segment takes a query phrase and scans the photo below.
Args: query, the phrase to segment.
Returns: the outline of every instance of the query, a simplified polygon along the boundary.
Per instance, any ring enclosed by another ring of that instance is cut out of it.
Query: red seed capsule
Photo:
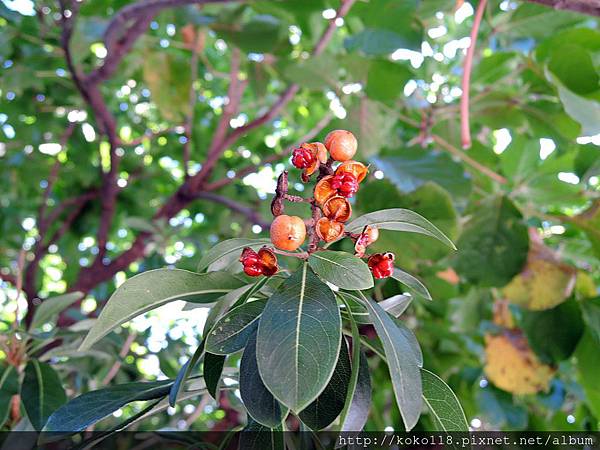
[[[393,274],[394,268],[394,261],[395,257],[393,253],[388,252],[386,253],[380,253],[372,255],[369,259],[367,263],[373,275],[376,279],[380,279],[389,277]]]

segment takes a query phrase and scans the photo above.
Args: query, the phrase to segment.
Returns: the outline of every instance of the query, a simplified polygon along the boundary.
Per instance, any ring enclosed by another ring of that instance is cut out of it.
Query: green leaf
[[[529,238],[527,228],[523,222],[521,213],[507,197],[501,196],[496,196],[487,199],[478,206],[470,220],[466,223],[458,242],[460,251],[456,253],[455,267],[459,274],[465,277],[472,283],[478,283],[483,286],[504,286],[522,269],[526,261],[529,245]]]
[[[200,274],[178,269],[158,269],[142,273],[131,278],[121,285],[108,300],[98,318],[81,345],[79,350],[87,350],[95,343],[115,328],[139,315],[149,311],[169,302],[177,300],[197,300],[201,298],[208,302],[212,301],[235,288],[239,288],[244,283],[226,272],[213,272],[205,274]]]
[[[283,407],[273,396],[265,386],[259,372],[256,357],[256,332],[253,332],[250,337],[241,359],[240,368],[240,395],[248,413],[254,420],[265,426],[273,428],[280,425],[288,413],[288,409]]]
[[[422,297],[428,300],[432,300],[431,296],[429,292],[425,286],[415,277],[395,267],[393,272],[392,277],[406,286],[409,290]]]
[[[391,297],[378,302],[379,306],[394,317],[399,318],[409,305],[412,301],[413,297],[408,295],[399,294]]]
[[[373,277],[366,263],[359,258],[346,252],[336,251],[320,251],[310,255],[308,262],[312,270],[324,280],[329,282],[343,289],[352,290],[358,290],[373,288]]]
[[[43,431],[50,432],[65,432],[74,433],[85,430],[89,426],[108,416],[126,404],[136,401],[142,401],[160,398],[168,394],[172,384],[172,379],[152,382],[135,382],[118,385],[86,393],[75,398],[55,411],[50,417]]]
[[[182,366],[177,375],[177,376],[169,390],[168,399],[170,407],[175,407],[179,394],[186,381],[202,356],[203,356],[205,348],[205,339],[198,346],[188,361]]]
[[[440,377],[425,369],[421,369],[422,382],[423,386],[423,398],[433,418],[433,422],[435,427],[434,431],[453,432],[469,432],[469,426],[459,400],[449,386]]]
[[[226,358],[226,356],[218,355],[208,352],[206,352],[204,356],[203,375],[206,385],[207,390],[214,399],[218,401],[218,394],[221,377]]]
[[[600,346],[600,298],[596,298],[592,299],[587,299],[579,303],[582,311],[584,320],[587,325],[589,332],[596,340]]]
[[[335,297],[330,288],[321,281],[305,263],[304,265],[285,281],[279,290],[269,299],[259,322],[257,341],[257,358],[260,375],[270,392],[282,403],[297,413],[310,404],[325,388],[334,371],[337,362],[341,339],[341,318]]]
[[[352,221],[346,226],[346,230],[350,232],[359,232],[367,225],[376,225],[379,229],[412,232],[427,235],[437,239],[454,249],[456,248],[450,239],[443,234],[436,226],[420,215],[410,210],[399,208],[392,208],[378,211],[366,214]]]
[[[21,398],[29,419],[31,423],[36,430],[41,430],[44,426],[53,412],[66,403],[67,398],[58,375],[51,366],[47,364],[34,359],[29,361],[25,369],[25,373],[21,389]]]
[[[334,57],[328,54],[302,60],[294,64],[286,63],[283,69],[283,74],[285,78],[306,88],[316,90],[336,86],[338,79],[337,75],[338,67]]]
[[[36,306],[30,329],[34,329],[40,327],[46,323],[55,321],[59,313],[83,297],[83,293],[79,292],[71,292],[66,294],[46,299]]]
[[[331,424],[340,414],[344,408],[351,375],[351,369],[349,353],[346,341],[342,339],[338,360],[333,374],[329,382],[323,391],[313,402],[300,412],[298,416],[303,423],[313,430],[320,430],[325,428]]]
[[[266,302],[265,300],[258,300],[244,304],[233,309],[225,315],[212,327],[212,331],[207,335],[206,342],[206,347],[207,351],[218,355],[225,355],[234,353],[244,348],[250,336],[258,328],[258,320]]]
[[[373,163],[385,173],[386,177],[403,192],[411,192],[429,181],[434,181],[454,196],[467,197],[471,190],[471,182],[466,174],[462,165],[454,161],[447,153],[435,152],[426,152],[419,148],[408,148],[396,152],[391,156],[373,158]]]
[[[248,417],[247,426],[241,431],[239,438],[239,450],[286,450],[285,437],[281,427],[273,428],[264,426]]]
[[[574,360],[578,375],[578,380],[584,392],[583,399],[589,407],[596,417],[600,417],[600,386],[598,382],[598,341],[595,340],[590,333],[586,332],[580,341],[574,355]]]
[[[261,247],[270,243],[270,239],[255,239],[235,238],[220,242],[209,250],[202,258],[198,265],[198,273],[204,270],[209,266],[211,266],[211,271],[223,270],[228,267],[231,263],[239,258],[244,247],[249,247],[256,249]]]
[[[411,343],[390,316],[374,301],[365,297],[361,292],[360,294],[367,308],[376,331],[383,345],[396,399],[406,430],[410,431],[416,424],[421,414],[422,402],[422,391],[421,376],[419,368],[419,362]]]
[[[503,173],[517,183],[521,182],[534,174],[540,163],[539,152],[540,145],[538,139],[531,139],[521,136],[516,136],[504,152],[500,155],[500,159]]]
[[[592,136],[600,133],[600,102],[589,98],[578,95],[565,87],[557,77],[548,72],[547,76],[556,87],[558,91],[559,97],[563,105],[566,112],[581,125],[581,135]]]
[[[396,50],[400,48],[416,49],[416,44],[412,36],[408,38],[393,31],[381,29],[365,29],[345,39],[344,44],[345,48],[350,52],[355,51],[359,51],[367,55],[388,55]]]
[[[578,304],[575,300],[569,300],[552,309],[541,311],[523,311],[522,328],[532,349],[544,363],[557,363],[571,356],[583,334],[584,324]]]
[[[14,366],[10,365],[0,364],[0,429],[2,427],[8,418],[11,404],[11,398],[19,392],[19,383],[18,374]]]
[[[220,298],[219,298],[211,308],[204,325],[203,332],[202,331],[203,336],[208,336],[213,328],[216,322],[234,305],[244,302],[248,294],[252,293],[256,285],[250,284],[231,291]],[[257,284],[262,282],[260,280]]]
[[[365,90],[370,99],[386,102],[394,102],[402,92],[406,83],[412,78],[413,74],[411,70],[404,64],[395,63],[387,60],[377,60],[371,64],[368,74],[367,83]]]
[[[242,24],[240,30],[222,28],[214,25],[215,30],[227,40],[231,42],[242,50],[248,53],[272,53],[280,46],[289,46],[285,39],[287,36],[287,29],[278,18],[270,15],[256,15],[246,22]]]
[[[385,110],[383,105],[378,102],[370,100],[368,97],[363,97],[349,108],[347,119],[339,126],[352,132],[360,143],[368,143],[368,145],[359,145],[357,158],[367,158],[377,154],[383,148],[389,146],[389,137],[395,123],[395,119]]]
[[[369,411],[371,404],[371,383],[367,358],[364,352],[360,351],[359,362],[357,372],[357,377],[354,389],[352,391],[351,402],[346,416],[341,428],[340,432],[362,431],[368,419]],[[356,340],[356,347],[360,349],[360,340]]]
[[[597,91],[600,87],[599,83],[600,79],[596,70],[590,54],[586,49],[570,42],[566,42],[552,49],[550,60],[548,63],[548,68],[563,84],[568,89],[574,93],[580,95],[585,95]]]

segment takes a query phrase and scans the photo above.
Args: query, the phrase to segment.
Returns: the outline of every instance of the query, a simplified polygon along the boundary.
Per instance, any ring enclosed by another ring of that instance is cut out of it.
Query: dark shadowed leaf
[[[190,358],[180,369],[169,391],[168,401],[170,406],[174,407],[177,401],[180,392],[183,386],[204,353],[205,347],[205,339],[199,345]]]
[[[18,393],[19,389],[19,383],[18,374],[16,370],[13,366],[1,364],[0,367],[0,428],[3,426],[9,415],[12,396]]]
[[[334,251],[322,251],[312,254],[309,258],[308,262],[313,271],[323,279],[343,289],[354,290],[370,289],[373,285],[373,278],[367,264],[359,258],[346,252]]]
[[[36,430],[40,430],[43,428],[51,414],[64,404],[68,400],[58,375],[50,365],[32,359],[27,365],[25,369],[25,373],[21,389],[21,397],[28,417],[31,423]]]
[[[361,293],[370,315],[376,331],[383,345],[396,399],[406,430],[411,430],[416,424],[421,414],[422,402],[422,390],[421,377],[418,360],[414,353],[411,343],[389,315],[375,302],[367,298]]]
[[[118,326],[139,315],[172,301],[179,300],[192,301],[201,297],[210,302],[232,290],[241,287],[244,283],[227,272],[213,272],[205,274],[200,274],[178,269],[158,269],[142,273],[129,279],[118,288],[107,302],[95,323],[81,345],[80,350],[88,350],[92,345]]]
[[[351,402],[345,419],[341,428],[341,432],[357,432],[362,431],[367,421],[371,403],[371,383],[366,354],[360,350],[359,364],[356,383],[351,400]],[[356,345],[361,346],[358,340]]]
[[[284,450],[286,449],[284,437],[281,426],[274,428],[266,427],[248,417],[248,422],[246,427],[241,431],[239,439],[239,450]]]
[[[266,386],[280,402],[297,412],[305,408],[321,393],[328,383],[337,362],[341,339],[341,319],[336,300],[330,288],[321,281],[305,263],[282,284],[281,288],[268,301],[260,320],[257,338],[257,358],[260,374]]]
[[[267,301],[263,300],[258,300],[244,304],[233,309],[223,316],[212,328],[206,339],[206,350],[215,354],[224,355],[236,352],[244,348],[249,337],[257,328],[260,315]]]
[[[249,415],[256,421],[265,426],[271,427],[275,427],[280,425],[287,415],[288,409],[282,406],[273,396],[265,386],[259,373],[256,358],[256,332],[253,332],[243,353],[240,365],[240,394]]]
[[[351,375],[351,367],[347,344],[345,339],[342,339],[338,361],[333,374],[327,386],[324,390],[312,403],[299,413],[299,417],[305,425],[314,430],[319,430],[325,428],[333,422],[339,415],[342,411],[344,407]]]
[[[423,398],[433,418],[433,422],[435,426],[435,431],[452,432],[452,431],[469,432],[469,427],[464,412],[457,397],[447,384],[440,377],[425,369],[421,369],[422,382],[423,388]]]
[[[218,400],[218,394],[222,373],[226,358],[226,356],[213,354],[213,353],[206,352],[204,356],[203,375],[208,393],[216,400]]]
[[[55,411],[50,417],[43,431],[54,432],[68,432],[73,433],[84,430],[89,426],[108,416],[123,406],[134,401],[150,400],[163,397],[168,394],[173,381],[169,380],[152,382],[138,382],[128,383],[85,393],[73,399]]]

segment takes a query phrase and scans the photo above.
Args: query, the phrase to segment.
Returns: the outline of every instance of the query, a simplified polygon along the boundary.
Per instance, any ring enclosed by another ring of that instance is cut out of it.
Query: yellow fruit
[[[275,218],[270,227],[270,238],[274,246],[282,250],[291,251],[298,249],[304,242],[306,235],[306,227],[303,220],[297,216],[280,215]]]
[[[333,159],[339,161],[348,161],[354,156],[357,150],[357,141],[355,137],[351,132],[344,130],[334,130],[326,136],[324,144]]]

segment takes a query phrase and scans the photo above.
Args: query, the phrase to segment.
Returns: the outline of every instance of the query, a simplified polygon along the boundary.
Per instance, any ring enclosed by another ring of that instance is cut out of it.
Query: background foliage
[[[76,351],[92,321],[117,285],[138,272],[167,265],[193,270],[216,242],[230,237],[268,237],[269,203],[277,175],[289,165],[287,155],[295,143],[320,138],[331,128],[349,129],[359,138],[359,157],[373,166],[357,198],[355,215],[392,207],[411,208],[428,218],[457,243],[457,253],[430,238],[382,231],[375,250],[395,252],[399,266],[417,275],[430,289],[434,302],[414,300],[402,319],[415,333],[423,349],[425,367],[445,379],[457,394],[474,429],[598,429],[600,398],[596,357],[600,340],[600,150],[600,34],[596,17],[520,1],[488,1],[479,32],[470,86],[471,148],[461,150],[459,106],[464,59],[477,3],[450,0],[404,1],[388,0],[212,3],[186,1],[131,3],[122,1],[38,2],[3,0],[0,4],[0,273],[1,281],[0,425],[41,427],[53,410],[75,395],[118,382],[173,378],[197,345],[207,311],[177,303],[131,321],[84,353]],[[192,397],[136,426],[143,428],[229,429],[245,421],[236,392],[224,389],[218,403],[208,396]],[[371,358],[373,403],[366,429],[401,428],[387,368]],[[122,407],[98,426],[106,429],[142,410],[139,402]],[[403,286],[392,279],[375,290],[378,300],[404,292]],[[41,389],[48,393],[48,404],[33,402]],[[424,414],[418,427],[427,428],[436,417]],[[226,365],[238,365],[239,354]]]

